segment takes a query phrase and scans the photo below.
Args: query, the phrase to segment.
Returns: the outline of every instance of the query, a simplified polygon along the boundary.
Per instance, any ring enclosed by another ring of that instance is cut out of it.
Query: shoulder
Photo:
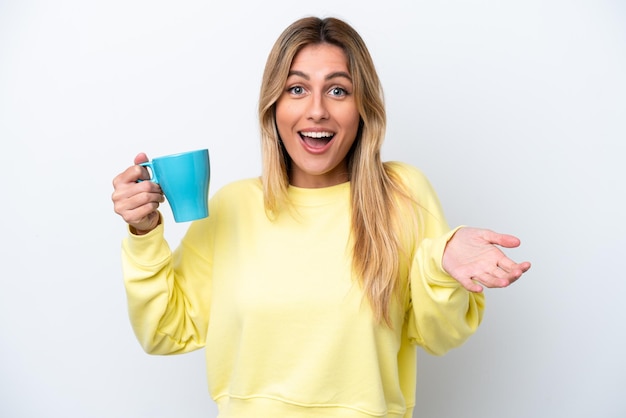
[[[193,222],[189,229],[187,243],[192,242],[198,243],[199,242],[205,242],[205,237],[222,228],[229,228],[233,223],[237,223],[242,219],[253,215],[258,212],[263,213],[263,197],[261,181],[257,178],[251,178],[247,179],[237,180],[220,187],[213,193],[209,200],[209,216],[205,218]]]
[[[397,183],[396,185],[407,190],[412,196],[422,191],[430,192],[432,189],[430,182],[425,174],[419,169],[407,163],[395,161],[384,162],[385,170],[392,180]]]
[[[259,178],[249,178],[234,181],[223,186],[216,191],[214,196],[219,198],[232,197],[244,198],[256,193],[262,193],[262,185]]]
[[[395,186],[401,195],[407,196],[421,208],[429,212],[437,212],[441,210],[439,198],[431,183],[425,174],[419,169],[411,165],[400,162],[385,162],[385,167],[388,174]]]
[[[249,178],[247,179],[237,180],[223,186],[216,191],[211,198],[212,206],[228,207],[250,204],[252,201],[263,200],[262,184],[259,178]]]
[[[449,230],[440,201],[437,194],[426,175],[419,169],[406,163],[394,162],[385,162],[385,168],[397,192],[396,195],[401,202],[406,202],[406,197],[411,202],[406,206],[401,203],[401,207],[409,208],[419,214],[418,216],[422,237],[438,236]]]

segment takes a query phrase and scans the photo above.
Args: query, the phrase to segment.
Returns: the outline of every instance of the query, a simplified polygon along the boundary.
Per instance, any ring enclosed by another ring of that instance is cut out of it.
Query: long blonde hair
[[[383,321],[391,326],[390,313],[390,304],[397,289],[400,258],[403,253],[398,236],[398,209],[395,197],[404,194],[393,177],[393,173],[385,168],[380,154],[386,127],[386,114],[381,84],[366,45],[358,33],[350,25],[338,19],[309,17],[294,22],[279,36],[268,57],[262,81],[259,105],[263,166],[262,178],[265,208],[270,217],[275,216],[287,203],[287,190],[289,186],[289,170],[290,158],[280,140],[276,125],[275,105],[284,90],[291,64],[296,54],[306,45],[328,43],[342,48],[348,60],[348,68],[353,81],[355,101],[360,115],[360,125],[356,140],[348,156],[348,163],[351,186],[352,265],[354,273],[359,279],[378,322]]]

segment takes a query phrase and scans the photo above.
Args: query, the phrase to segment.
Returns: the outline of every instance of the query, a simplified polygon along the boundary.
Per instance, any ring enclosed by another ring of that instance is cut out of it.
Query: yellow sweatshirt
[[[421,208],[421,232],[403,231],[411,246],[411,263],[401,267],[401,285],[410,289],[403,301],[394,301],[391,311],[393,327],[376,323],[357,281],[351,276],[350,237],[350,183],[319,189],[289,188],[289,195],[296,211],[285,212],[272,222],[265,215],[261,182],[257,178],[235,182],[219,190],[210,201],[210,217],[192,223],[178,248],[173,254],[163,237],[163,225],[143,237],[130,234],[123,242],[122,260],[131,324],[145,351],[156,354],[184,353],[206,346],[207,371],[210,393],[217,404],[220,418],[230,418],[411,417],[415,402],[416,366],[416,345],[437,356],[462,343],[475,331],[483,315],[484,295],[469,293],[442,270],[441,259],[446,243],[452,234],[445,220],[438,200],[427,179],[417,169],[401,163],[389,163],[410,189]]]

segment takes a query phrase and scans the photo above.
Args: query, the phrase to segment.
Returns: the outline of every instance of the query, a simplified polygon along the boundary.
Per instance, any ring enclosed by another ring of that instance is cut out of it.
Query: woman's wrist
[[[151,232],[158,227],[161,223],[161,218],[160,213],[155,212],[149,216],[150,224],[147,228],[138,228],[129,224],[129,229],[132,234],[140,236],[145,235]]]

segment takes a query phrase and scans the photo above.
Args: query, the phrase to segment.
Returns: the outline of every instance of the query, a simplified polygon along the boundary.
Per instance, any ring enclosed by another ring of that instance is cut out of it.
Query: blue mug
[[[164,156],[155,158],[151,161],[139,164],[150,169],[151,175],[150,181],[159,184],[171,208],[176,222],[185,222],[208,217],[208,193],[210,178],[210,166],[208,149],[199,150]]]

